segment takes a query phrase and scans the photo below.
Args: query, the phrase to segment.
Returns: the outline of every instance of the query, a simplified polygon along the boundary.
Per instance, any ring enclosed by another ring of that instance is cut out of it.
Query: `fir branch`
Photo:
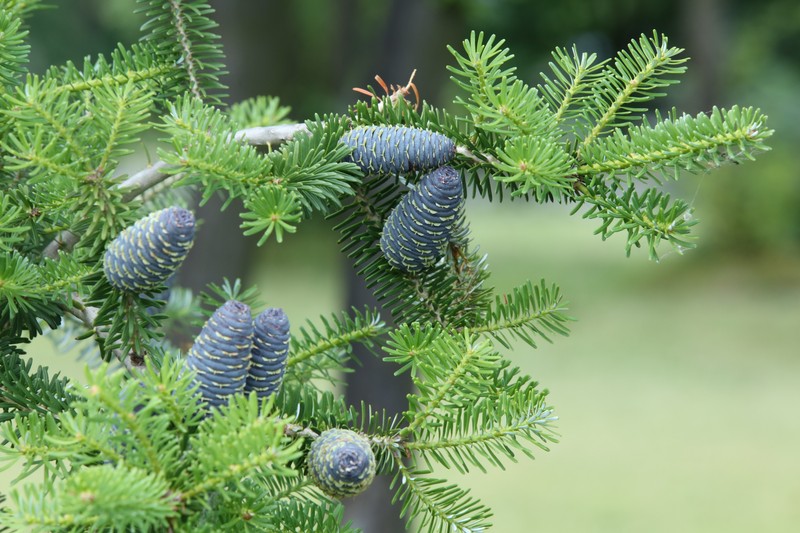
[[[49,180],[53,176],[66,176],[77,180],[83,176],[82,161],[78,161],[69,157],[69,152],[63,149],[63,141],[49,129],[39,124],[26,124],[16,121],[13,126],[13,130],[8,132],[1,142],[2,148],[7,153],[4,163],[5,168],[9,170],[27,173],[27,181],[31,184],[37,184]]]
[[[14,246],[24,240],[23,234],[29,229],[23,226],[23,220],[27,218],[27,213],[25,213],[21,206],[14,205],[12,197],[0,190],[0,251],[8,253],[12,251]]]
[[[0,523],[2,523],[2,516],[10,511],[7,509],[6,502],[7,498],[5,494],[0,493]],[[7,533],[12,530],[9,528],[0,526],[0,533]]]
[[[186,372],[185,360],[172,353],[169,357],[165,356],[160,358],[150,357],[146,362],[145,371],[137,374],[139,381],[129,382],[127,391],[132,391],[133,396],[140,396],[146,398],[151,396],[157,399],[169,423],[169,427],[182,438],[187,437],[201,420],[204,414],[202,410],[198,408],[194,395],[196,391],[197,384],[190,372]],[[172,467],[171,471],[176,471],[177,467]]]
[[[485,258],[469,243],[467,226],[462,219],[450,243],[450,254],[430,269],[417,275],[403,273],[391,267],[383,256],[379,243],[384,221],[401,197],[394,178],[382,176],[366,176],[362,184],[355,187],[355,193],[350,203],[330,218],[341,217],[335,228],[341,233],[342,251],[352,258],[359,274],[364,277],[367,285],[392,313],[396,320],[410,322],[435,318],[438,323],[456,327],[476,322],[488,303],[489,289],[483,286],[488,276]]]
[[[355,529],[350,521],[343,523],[344,517],[343,513],[344,509],[342,503],[326,502],[316,503],[311,505],[293,501],[275,508],[270,518],[270,523],[276,530],[295,531],[307,533],[357,533],[362,530]]]
[[[316,501],[322,499],[311,478],[299,473],[299,475],[290,477],[265,477],[263,481],[269,499],[281,503],[288,503],[292,501]],[[306,435],[297,435],[301,437],[306,437]],[[313,435],[314,439],[318,435]]]
[[[469,330],[465,329],[462,333],[454,334],[441,330],[422,335],[417,324],[412,329],[405,325],[391,333],[385,351],[390,355],[385,359],[411,369],[412,379],[419,393],[409,395],[409,408],[404,415],[410,424],[401,430],[400,436],[406,439],[418,434],[430,420],[445,416],[448,408],[460,408],[464,403],[476,400],[474,391],[480,390],[488,383],[501,358],[487,341],[478,342]]]
[[[43,80],[35,76],[30,76],[23,87],[18,88],[15,92],[5,95],[4,102],[6,108],[2,112],[10,119],[21,124],[42,124],[53,130],[51,134],[65,150],[65,159],[77,160],[82,163],[87,162],[89,158],[85,150],[85,146],[77,137],[81,122],[80,101],[70,101],[70,95],[66,92],[59,92],[55,90],[56,80]],[[88,170],[89,166],[84,164],[83,170]],[[17,130],[22,134],[24,127]]]
[[[80,296],[73,294],[71,299],[73,304],[65,308],[65,312],[77,319],[80,323],[94,335],[99,345],[103,346],[108,337],[108,332],[98,325],[96,325],[99,308],[86,305]],[[118,349],[114,348],[109,351],[124,367],[130,374],[136,369],[142,368],[144,364],[144,359],[138,354],[134,352],[125,353]]]
[[[612,235],[623,231],[627,233],[626,254],[629,255],[633,246],[640,247],[642,239],[646,242],[651,260],[658,260],[657,248],[662,240],[669,242],[680,252],[695,245],[691,240],[690,229],[698,222],[692,217],[690,205],[679,199],[672,201],[669,195],[653,189],[648,189],[640,194],[632,184],[622,191],[616,186],[604,186],[595,180],[590,184],[579,188],[581,194],[572,214],[576,213],[587,203],[590,207],[581,217],[601,220],[601,225],[595,232],[605,240]]]
[[[322,117],[317,116],[314,121],[307,121],[308,135],[295,136],[278,150],[269,153],[268,157],[271,162],[271,173],[270,180],[298,194],[306,216],[316,211],[326,214],[333,208],[341,208],[341,198],[354,195],[354,186],[361,181],[361,175],[355,163],[342,161],[352,150],[339,141],[346,129],[345,119],[336,116]]]
[[[292,125],[287,118],[292,109],[287,106],[282,106],[278,97],[257,96],[236,103],[231,106],[228,114],[231,121],[237,129],[258,128],[262,128],[267,126],[286,125]]]
[[[189,429],[198,423],[201,412],[193,393],[196,388],[190,373],[182,373],[183,365],[177,360],[165,360],[157,371],[153,365],[136,374],[136,379],[127,379],[124,371],[108,372],[108,366],[103,364],[97,372],[87,371],[88,387],[77,394],[83,400],[72,402],[72,411],[60,414],[58,431],[48,430],[48,443],[59,447],[60,455],[51,454],[57,459],[67,458],[72,466],[103,463],[123,464],[156,472],[168,479],[173,479],[185,470],[184,455]]]
[[[570,171],[573,166],[573,160],[562,145],[547,137],[526,135],[509,139],[498,153],[499,161],[493,166],[505,175],[495,175],[493,178],[501,182],[513,183],[517,187],[511,196],[531,194],[538,200],[551,196],[559,199],[565,192],[571,191],[575,179]]]
[[[264,183],[263,176],[269,175],[272,166],[269,160],[248,144],[229,141],[234,134],[229,118],[216,108],[205,105],[198,98],[181,98],[169,106],[169,112],[159,129],[170,135],[171,150],[159,149],[160,157],[169,164],[168,171],[174,174],[182,173],[182,178],[176,185],[200,185],[202,192],[201,204],[205,203],[220,189],[228,196],[226,204],[236,197],[242,197],[247,190]]]
[[[418,432],[414,441],[403,443],[407,450],[419,452],[430,468],[432,460],[448,468],[455,467],[460,473],[467,473],[471,464],[486,473],[486,464],[504,469],[503,458],[516,463],[518,453],[533,458],[531,445],[548,452],[546,442],[553,440],[551,426],[555,419],[552,409],[544,403],[545,394],[532,387],[522,391],[516,390],[512,394],[505,391],[478,400],[459,409],[452,410],[446,417],[441,417],[436,424],[427,424]]]
[[[404,465],[400,457],[395,457],[396,474],[389,488],[397,490],[392,502],[402,501],[401,518],[405,518],[408,524],[415,519],[420,519],[416,526],[419,530],[436,531],[450,531],[462,533],[468,533],[487,530],[491,525],[488,521],[492,515],[491,510],[476,499],[469,496],[469,491],[460,488],[441,479],[426,477],[431,472],[411,470]]]
[[[187,522],[183,525],[187,531],[240,531],[247,532],[280,531],[281,526],[276,517],[284,506],[296,506],[306,509],[307,514],[317,507],[326,508],[332,504],[315,494],[309,486],[310,482],[301,476],[290,478],[272,477],[248,480],[243,483],[245,489],[240,499],[224,501],[217,493],[211,494],[203,509],[187,517]]]
[[[69,380],[56,374],[51,377],[46,367],[39,366],[35,372],[31,371],[33,363],[32,359],[23,360],[17,353],[6,353],[4,349],[0,354],[2,361],[0,368],[0,422],[12,419],[18,413],[24,414],[33,413],[43,414],[48,413],[54,414],[67,410],[74,396],[68,391]]]
[[[61,425],[62,435],[50,435],[51,442],[60,446],[71,456],[72,465],[98,464],[100,456],[106,463],[121,464],[127,461],[125,448],[115,441],[123,440],[119,434],[115,425],[103,424],[104,418],[88,413],[84,406],[76,404],[77,409],[60,417],[59,421]],[[111,435],[103,435],[104,431]]]
[[[152,342],[163,338],[164,333],[159,326],[160,321],[152,311],[160,308],[165,304],[155,296],[164,291],[164,287],[160,287],[139,295],[110,288],[105,278],[94,287],[91,303],[100,306],[95,317],[94,328],[102,332],[103,336],[96,336],[104,361],[110,361],[113,356],[119,358],[120,354],[129,354],[124,358],[131,361],[132,366],[142,366],[148,353],[152,350]]]
[[[24,458],[21,470],[16,479],[22,480],[42,468],[45,473],[46,480],[64,476],[69,467],[69,463],[76,465],[82,461],[73,462],[75,447],[59,442],[59,437],[63,436],[64,432],[54,415],[49,412],[39,415],[22,414],[18,412],[10,419],[0,424],[0,462],[8,463],[0,468],[0,472],[5,470]],[[69,416],[68,411],[62,411],[61,416]]]
[[[42,333],[42,320],[52,329],[57,328],[61,320],[59,310],[49,302],[48,295],[40,291],[43,280],[38,268],[33,265],[28,258],[12,250],[10,254],[0,254],[0,332],[3,336],[18,337],[26,331],[32,336]]]
[[[201,293],[199,298],[201,305],[201,310],[202,320],[195,323],[198,327],[203,325],[206,320],[213,315],[216,310],[230,300],[235,300],[244,303],[254,310],[265,306],[260,299],[260,294],[256,286],[243,287],[241,279],[237,278],[231,283],[228,278],[223,278],[223,283],[220,285],[212,282],[207,284],[207,289]]]
[[[544,97],[553,111],[555,123],[560,123],[579,116],[580,108],[586,105],[592,91],[592,87],[600,78],[600,71],[605,65],[607,60],[596,63],[596,54],[579,53],[574,45],[570,53],[565,49],[558,47],[551,53],[554,61],[549,63],[553,78],[548,77],[544,72],[540,74],[544,81],[544,85],[539,85],[539,91]]]
[[[168,172],[169,164],[163,161],[156,161],[144,169],[130,176],[115,186],[123,191],[121,198],[123,202],[128,203],[164,181],[176,175],[172,172]],[[306,124],[294,124],[289,126],[282,125],[269,127],[251,128],[237,132],[233,135],[238,141],[257,146],[266,144],[279,145],[292,139],[296,134],[309,132]],[[62,231],[43,249],[42,256],[57,260],[60,251],[70,251],[81,237],[69,231]]]
[[[52,491],[42,491],[28,485],[21,490],[12,491],[11,496],[15,511],[0,517],[1,522],[11,527],[35,532],[66,528],[73,530],[111,530],[118,531],[159,529],[166,530],[169,526],[169,520],[179,516],[178,508],[167,483],[162,477],[142,469],[108,465],[99,465],[82,468],[66,479],[54,484]]]
[[[352,194],[352,184],[357,182],[357,167],[352,163],[341,161],[350,151],[338,141],[345,129],[341,118],[320,118],[307,124],[308,136],[297,136],[278,150],[264,155],[248,144],[231,142],[236,136],[229,119],[218,110],[207,106],[195,99],[181,99],[171,110],[162,129],[172,135],[173,152],[161,151],[162,157],[174,166],[169,170],[174,173],[182,172],[184,176],[178,185],[202,184],[203,203],[219,189],[227,194],[229,203],[233,198],[248,196],[256,189],[270,184],[283,187],[296,194],[306,215],[314,211],[326,212],[330,205],[338,207],[341,203],[340,197]]]
[[[227,88],[218,79],[225,74],[223,60],[224,56],[220,42],[220,37],[211,31],[219,25],[208,16],[214,11],[208,3],[200,0],[137,0],[140,12],[144,13],[148,20],[141,28],[144,33],[141,40],[156,44],[158,53],[162,60],[178,66],[183,70],[189,91],[193,97],[201,100],[206,99],[213,104],[219,104],[225,95],[220,93]]]
[[[361,401],[360,406],[348,406],[341,395],[336,396],[330,390],[321,392],[312,387],[307,387],[305,383],[288,382],[284,384],[276,399],[276,406],[279,411],[292,418],[293,423],[287,424],[284,431],[287,436],[293,437],[315,438],[323,431],[334,428],[348,428],[369,435],[372,442],[384,448],[394,448],[399,441],[398,433],[403,418],[398,415],[389,415],[384,409],[376,410]]]
[[[24,41],[29,32],[22,29],[22,20],[19,5],[16,13],[6,5],[0,13],[0,82],[4,87],[4,91],[9,86],[17,84],[20,74],[25,71],[24,66],[27,62],[30,46]]]
[[[638,38],[631,41],[627,50],[620,51],[614,59],[613,63],[605,67],[594,84],[589,106],[585,107],[583,119],[590,130],[582,139],[582,147],[588,147],[607,128],[621,127],[631,123],[627,117],[634,113],[640,113],[646,109],[638,107],[644,102],[663,95],[660,89],[678,82],[672,77],[681,74],[687,69],[683,65],[688,59],[678,57],[684,50],[676,47],[667,47],[667,37],[654,31],[651,38],[643,34]]]
[[[122,86],[132,83],[138,87],[160,92],[163,97],[179,94],[179,81],[176,76],[177,68],[172,62],[164,61],[158,54],[152,43],[133,44],[129,49],[118,43],[116,48],[110,55],[109,59],[100,54],[93,63],[87,56],[81,69],[77,67],[71,62],[67,62],[63,67],[51,67],[41,80],[52,85],[47,85],[47,95],[54,98],[70,93],[78,93],[93,90],[100,87]],[[28,78],[28,83],[36,83],[39,78],[33,76]]]
[[[468,93],[481,93],[504,79],[512,83],[516,78],[514,74],[516,67],[505,67],[506,63],[514,57],[508,48],[504,48],[505,40],[501,39],[495,43],[496,36],[490,35],[484,43],[484,32],[477,34],[473,31],[468,38],[462,42],[466,55],[462,55],[452,47],[448,45],[448,51],[455,57],[458,67],[448,66],[448,70],[458,76],[452,79],[456,84]]]
[[[247,397],[240,395],[232,396],[229,404],[221,408],[218,416],[206,418],[199,426],[197,432],[190,440],[190,457],[184,479],[181,500],[187,502],[204,494],[213,489],[219,488],[229,483],[240,485],[245,476],[261,475],[280,476],[295,476],[295,471],[286,465],[300,457],[301,439],[289,443],[284,435],[286,420],[279,416],[271,413],[273,408],[272,399],[259,403],[254,393]],[[231,447],[232,442],[236,443],[235,447]]]
[[[453,159],[449,164],[462,172],[465,185],[473,190],[473,196],[479,195],[484,196],[491,200],[496,198],[502,201],[508,190],[513,194],[518,188],[517,184],[509,181],[490,180],[489,176],[495,176],[503,163],[498,158],[498,148],[506,141],[504,136],[478,129],[468,119],[454,115],[445,110],[436,108],[423,101],[419,113],[411,103],[403,99],[398,99],[390,105],[391,97],[384,97],[380,99],[375,98],[369,103],[361,101],[350,107],[349,113],[354,125],[404,125],[428,130],[445,135],[456,142],[456,152],[459,157]],[[363,201],[365,193],[359,192]],[[374,212],[371,216],[375,220]]]
[[[742,108],[735,106],[728,110],[714,107],[710,115],[701,113],[693,117],[688,115],[676,116],[674,112],[670,118],[662,119],[660,115],[656,115],[656,123],[652,126],[645,120],[643,125],[630,127],[625,136],[618,128],[612,135],[600,139],[582,150],[583,165],[578,166],[575,172],[579,175],[591,175],[603,173],[636,177],[651,177],[655,172],[665,170],[677,177],[680,170],[695,172],[707,171],[726,162],[737,162],[747,159],[753,160],[756,152],[770,150],[763,142],[774,132],[766,127],[766,117],[757,109],[750,107]]]
[[[538,285],[534,285],[529,281],[519,287],[514,288],[512,293],[496,297],[496,300],[488,312],[484,323],[474,325],[470,330],[474,333],[488,333],[507,348],[511,347],[509,337],[516,337],[536,349],[536,336],[551,342],[548,333],[553,333],[566,336],[569,331],[565,323],[571,320],[564,312],[566,308],[559,288],[555,285],[548,287],[542,279]]]
[[[357,342],[368,348],[372,347],[376,338],[386,333],[387,329],[377,310],[367,309],[363,311],[353,308],[351,317],[345,313],[332,315],[330,319],[324,316],[320,317],[321,326],[317,326],[309,320],[293,333],[284,382],[306,383],[316,378],[334,379],[336,373],[345,370],[347,361],[351,353],[350,345]]]
[[[117,167],[118,158],[133,152],[120,148],[125,144],[139,142],[138,134],[146,129],[153,97],[152,93],[143,88],[135,86],[131,81],[123,86],[102,87],[92,92],[94,97],[87,107],[91,117],[90,124],[95,133],[96,142],[91,144],[103,148],[98,150],[99,156],[95,156],[94,168],[101,173],[107,169]]]
[[[457,95],[455,102],[465,108],[469,113],[476,128],[503,136],[521,135],[548,136],[555,130],[555,117],[535,88],[529,86],[514,76],[515,67],[506,68],[505,64],[514,57],[507,48],[503,48],[504,40],[496,42],[493,35],[484,41],[484,35],[481,31],[477,36],[473,30],[468,40],[463,41],[464,55],[449,46],[448,49],[456,60],[457,66],[447,66],[454,75],[451,79],[469,94],[468,100]]]
[[[47,8],[47,5],[41,0],[3,0],[0,4],[0,9],[9,14],[24,20],[27,17],[34,11]]]
[[[158,475],[169,469],[169,461],[177,458],[177,447],[173,443],[166,445],[171,436],[164,434],[162,423],[155,417],[134,416],[139,395],[134,393],[130,385],[124,390],[121,382],[127,377],[125,373],[117,372],[108,377],[106,365],[102,365],[98,371],[93,372],[87,369],[86,374],[86,388],[76,392],[87,402],[80,409],[90,417],[95,417],[95,422],[99,422],[98,417],[106,417],[108,427],[118,425],[130,434],[137,447],[126,454],[129,462],[134,461],[136,456],[141,456],[141,466]],[[133,383],[134,388],[138,385]]]
[[[239,215],[244,219],[240,227],[245,230],[242,234],[246,236],[264,232],[257,243],[258,246],[262,246],[273,232],[278,243],[283,241],[283,232],[294,233],[297,228],[296,224],[302,219],[302,209],[299,194],[274,185],[269,184],[254,191],[245,198],[244,205],[245,211]]]
[[[189,17],[186,16],[179,0],[169,0],[169,4],[171,9],[173,20],[173,25],[177,33],[179,45],[182,51],[181,58],[184,60],[185,68],[189,78],[189,88],[195,98],[202,99],[203,96],[198,76],[200,68],[196,60],[193,56],[193,47],[188,33],[187,24]]]

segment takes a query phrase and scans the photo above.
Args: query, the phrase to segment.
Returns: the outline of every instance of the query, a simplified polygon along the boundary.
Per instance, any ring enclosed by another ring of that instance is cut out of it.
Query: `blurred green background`
[[[259,94],[279,95],[297,120],[328,111],[341,112],[356,96],[351,87],[372,84],[376,73],[390,83],[404,83],[414,67],[422,97],[438,105],[449,105],[455,92],[444,66],[450,61],[445,44],[458,45],[471,29],[486,30],[508,39],[522,78],[535,84],[552,47],[576,44],[605,58],[641,33],[658,29],[692,58],[684,82],[657,104],[693,113],[735,103],[760,107],[770,116],[774,149],[753,163],[721,169],[706,176],[687,175],[670,189],[694,204],[699,248],[682,255],[664,248],[660,263],[648,262],[644,252],[625,259],[622,240],[603,242],[593,234],[595,224],[570,216],[567,207],[469,202],[468,213],[475,240],[489,256],[493,285],[501,292],[532,278],[560,284],[576,319],[571,336],[533,350],[521,346],[508,356],[550,390],[562,440],[549,452],[489,474],[475,472],[463,479],[450,471],[441,475],[462,481],[494,509],[497,532],[792,532],[800,525],[800,214],[800,174],[795,158],[800,137],[800,4],[794,0],[696,0],[639,2],[632,0],[565,0],[540,4],[522,0],[350,1],[215,1],[228,61],[232,101]],[[281,246],[271,242],[257,251],[254,239],[235,240],[237,220],[215,217],[213,206],[202,215],[219,233],[196,250],[202,267],[184,275],[189,286],[239,275],[260,287],[268,304],[284,307],[295,324],[344,307],[346,266],[339,253],[329,222],[309,220]],[[116,41],[134,42],[140,20],[130,15],[131,1],[60,1],[57,9],[37,13],[32,23],[35,68],[109,50]],[[80,380],[82,364],[71,354],[57,354],[46,338],[34,342],[34,359]],[[6,491],[12,473],[0,473],[0,491]]]

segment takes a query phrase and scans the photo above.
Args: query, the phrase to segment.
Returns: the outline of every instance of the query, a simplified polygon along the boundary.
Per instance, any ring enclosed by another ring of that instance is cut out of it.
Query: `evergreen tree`
[[[374,475],[391,476],[398,513],[421,531],[474,531],[489,528],[492,512],[462,488],[432,474],[432,469],[486,470],[544,451],[553,443],[555,414],[542,387],[503,357],[513,338],[531,345],[568,333],[569,316],[557,284],[526,281],[509,294],[493,294],[485,259],[472,242],[462,191],[497,202],[508,199],[572,205],[572,213],[596,220],[601,238],[624,232],[626,253],[642,247],[656,260],[662,240],[679,249],[693,246],[691,207],[659,190],[664,181],[755,157],[772,133],[758,109],[736,106],[693,116],[672,112],[645,117],[648,103],[677,81],[687,59],[660,34],[642,35],[608,61],[574,49],[555,49],[549,71],[535,87],[516,76],[511,53],[496,37],[472,33],[453,54],[452,81],[462,90],[451,111],[410,100],[411,86],[373,94],[347,111],[292,123],[278,99],[261,97],[224,107],[223,56],[209,6],[200,0],[138,1],[147,18],[140,42],[77,65],[54,66],[39,76],[28,71],[25,21],[39,2],[2,2],[0,50],[0,461],[23,464],[22,478],[43,470],[43,481],[26,480],[1,500],[0,526],[38,531],[124,530],[183,531],[350,531],[337,498],[366,489]],[[226,281],[198,295],[172,285],[171,276],[187,255],[195,229],[190,207],[193,191],[205,202],[215,195],[243,201],[242,233],[280,241],[316,212],[336,220],[341,246],[398,324],[389,329],[373,309],[354,310],[295,327],[280,309],[263,310],[257,290]],[[354,343],[365,345],[415,382],[405,412],[395,418],[365,405],[348,405],[326,386],[344,369]],[[105,363],[76,384],[34,366],[24,349],[32,337],[79,336]],[[160,161],[130,176],[119,173],[119,162],[149,129],[161,132]],[[206,323],[186,358],[164,338],[164,327],[176,320]]]

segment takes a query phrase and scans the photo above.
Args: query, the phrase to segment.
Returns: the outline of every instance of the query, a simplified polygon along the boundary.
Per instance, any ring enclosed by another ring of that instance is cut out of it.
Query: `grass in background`
[[[591,234],[594,225],[552,210],[528,211],[508,209],[475,214],[472,226],[476,241],[485,243],[496,285],[505,290],[527,278],[545,278],[561,285],[576,319],[571,336],[534,351],[522,347],[511,357],[552,392],[551,400],[560,418],[561,441],[534,462],[523,460],[504,471],[470,475],[462,481],[494,508],[496,531],[577,532],[789,532],[800,522],[800,417],[795,413],[800,401],[800,265],[774,265],[754,271],[744,265],[701,262],[671,253],[658,264],[648,262],[642,253],[626,260],[621,241],[604,243]]]
[[[473,203],[468,209],[475,239],[489,255],[493,285],[504,292],[528,279],[559,283],[571,305],[572,335],[533,351],[523,345],[509,356],[548,389],[560,420],[561,441],[534,461],[523,459],[506,470],[460,477],[454,472],[441,472],[446,477],[463,483],[495,510],[495,532],[582,532],[789,532],[800,522],[800,416],[800,265],[754,265],[722,264],[667,253],[660,264],[647,261],[643,251],[626,260],[621,240],[604,243],[592,234],[594,224],[568,217],[564,209],[506,205],[499,209]],[[326,226],[309,224],[281,245],[270,242],[260,251],[249,278],[259,286],[266,305],[284,307],[294,325],[343,308],[342,261],[337,254],[336,235]],[[51,365],[82,381],[82,367],[69,356],[55,356],[46,340],[36,342],[35,362]],[[0,491],[7,490],[9,472],[0,474]]]

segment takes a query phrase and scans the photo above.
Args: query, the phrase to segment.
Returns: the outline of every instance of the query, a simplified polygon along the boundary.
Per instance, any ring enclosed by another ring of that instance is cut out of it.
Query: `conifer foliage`
[[[642,246],[654,260],[663,246],[692,247],[690,206],[659,189],[664,181],[755,158],[772,133],[759,109],[736,106],[691,116],[674,111],[643,115],[685,69],[683,52],[658,34],[640,36],[610,60],[573,49],[555,49],[549,71],[535,87],[516,76],[511,53],[497,37],[474,33],[452,52],[451,78],[460,91],[451,109],[409,105],[401,92],[356,103],[346,113],[318,116],[293,124],[277,98],[260,97],[224,107],[223,56],[208,3],[200,0],[138,0],[145,22],[141,39],[79,65],[53,66],[43,74],[28,73],[27,20],[39,2],[9,0],[0,4],[0,466],[19,464],[23,471],[7,499],[0,495],[0,528],[36,531],[355,531],[342,521],[342,499],[368,489],[375,475],[390,477],[398,514],[418,531],[483,531],[491,525],[491,510],[442,474],[484,471],[550,449],[556,415],[540,385],[504,357],[519,341],[535,348],[568,333],[569,317],[558,285],[524,280],[508,294],[494,294],[486,259],[470,237],[468,195],[498,202],[510,196],[532,203],[560,202],[597,223],[601,238],[624,233],[627,254]],[[263,310],[257,288],[208,280],[208,290],[199,296],[168,281],[186,257],[196,229],[190,205],[195,193],[202,203],[219,194],[227,206],[241,199],[242,233],[280,241],[316,212],[335,219],[341,247],[395,320],[391,329],[374,310],[351,310],[289,329],[289,317],[276,306]],[[395,417],[366,405],[349,405],[329,387],[345,369],[355,342],[364,345],[415,383],[406,409]],[[103,361],[76,383],[48,373],[25,352],[28,340],[44,333],[59,341],[72,336]],[[119,164],[151,129],[160,135],[159,161],[132,175],[121,174]],[[164,338],[164,328],[173,323],[206,323],[186,355]]]

